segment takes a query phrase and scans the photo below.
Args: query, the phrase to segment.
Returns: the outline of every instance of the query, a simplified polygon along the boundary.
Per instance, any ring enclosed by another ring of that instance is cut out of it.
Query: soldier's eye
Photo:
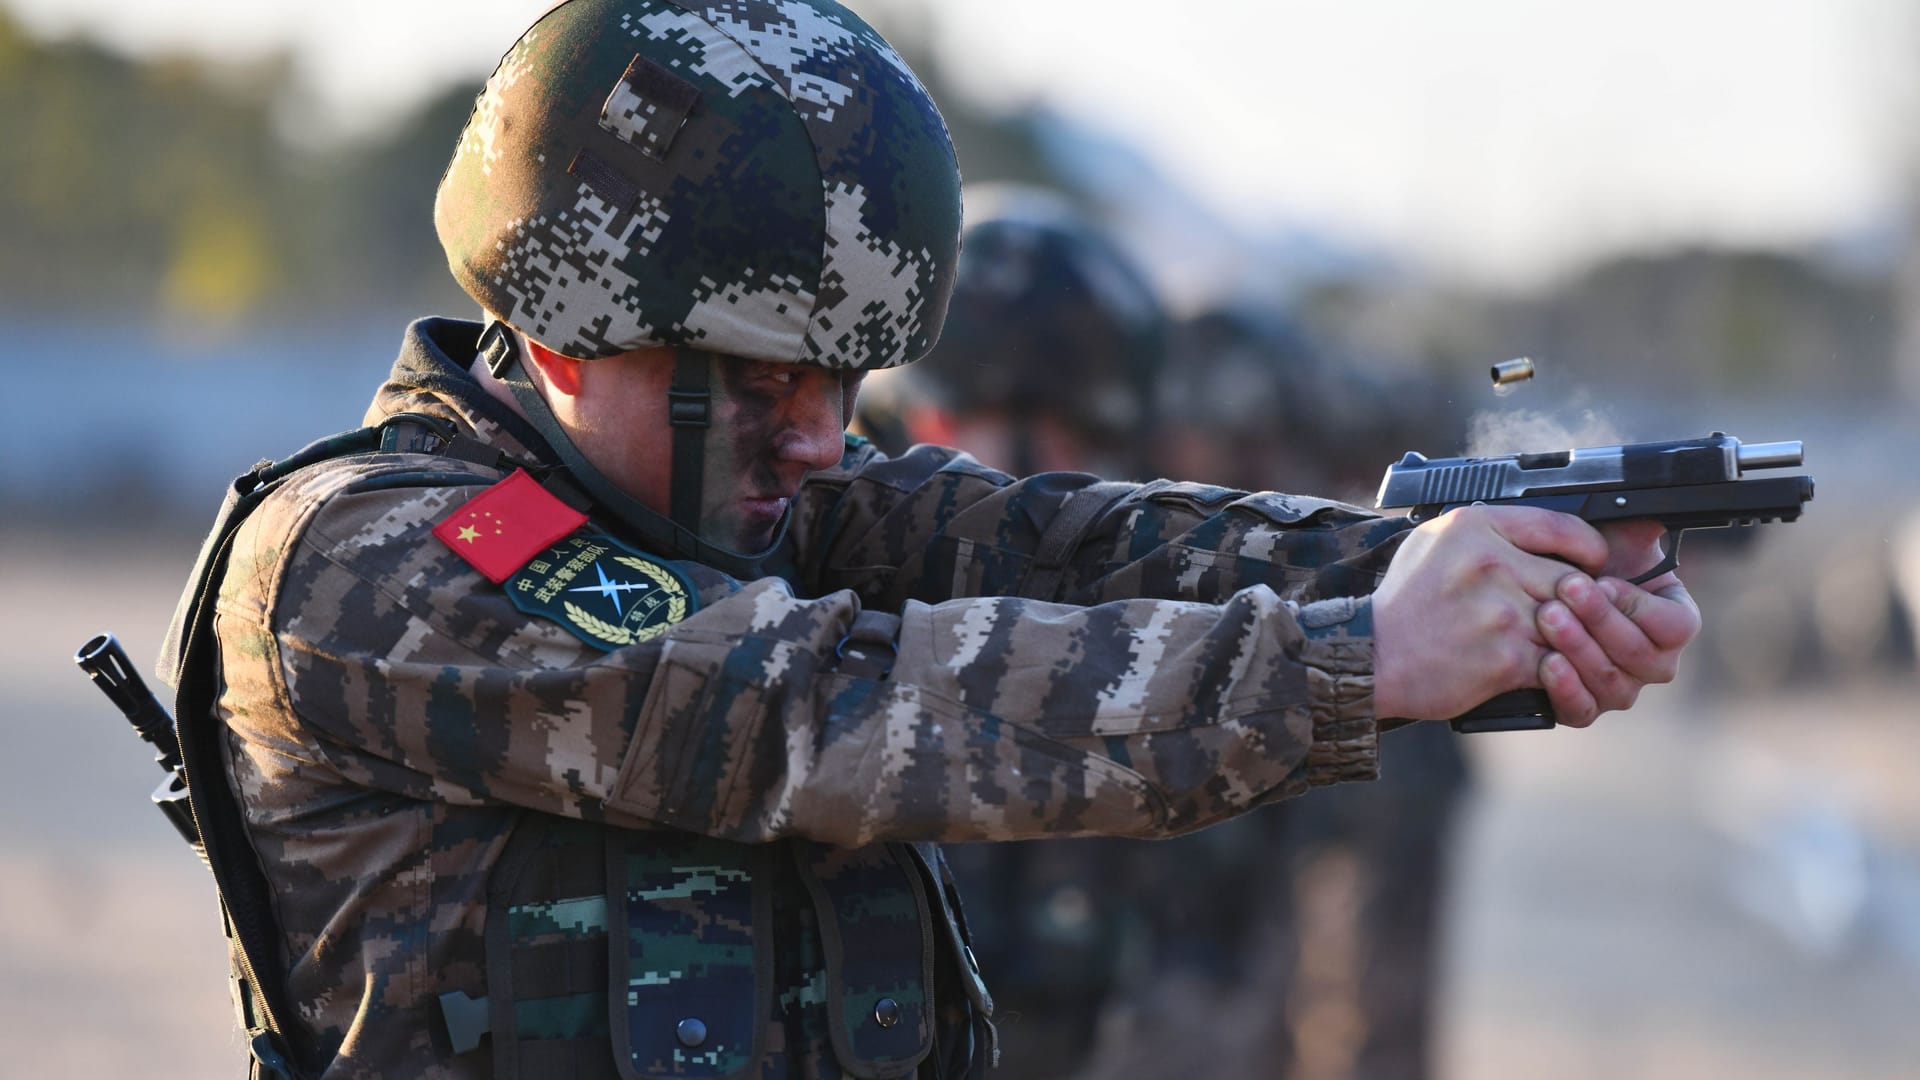
[[[782,390],[792,386],[798,380],[801,369],[794,365],[762,361],[741,362],[737,369],[738,377],[747,385],[768,389],[776,388]]]

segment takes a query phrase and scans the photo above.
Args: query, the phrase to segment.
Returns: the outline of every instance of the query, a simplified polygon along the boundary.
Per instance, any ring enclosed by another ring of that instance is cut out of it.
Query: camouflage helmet
[[[981,188],[973,198],[947,328],[929,362],[914,369],[914,381],[954,411],[1006,410],[1018,424],[1022,414],[1049,414],[1095,439],[1137,439],[1150,420],[1154,385],[1165,357],[1168,318],[1156,292],[1139,266],[1085,216],[1056,194],[1016,184]]]
[[[750,359],[851,369],[885,368],[918,359],[939,334],[953,280],[960,222],[959,176],[948,130],[925,89],[894,50],[859,17],[829,0],[735,0],[698,6],[654,0],[567,0],[546,13],[505,55],[478,99],[438,191],[435,226],[455,277],[476,302],[528,337],[561,354],[585,360],[651,346],[683,346]]]

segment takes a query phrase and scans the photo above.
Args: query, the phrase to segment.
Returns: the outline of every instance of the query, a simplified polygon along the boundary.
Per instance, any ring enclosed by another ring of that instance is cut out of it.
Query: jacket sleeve
[[[1139,597],[1219,603],[1252,584],[1266,585],[1283,599],[1300,602],[1371,594],[1410,524],[1340,503],[1279,493],[1249,493],[1201,484],[1158,481],[1146,484],[1109,483],[1085,474],[1050,473],[1017,480],[955,450],[919,445],[895,460],[858,447],[835,469],[811,478],[795,501],[792,539],[797,581],[818,591],[850,587],[871,605],[892,609],[907,600],[938,601],[957,596],[1014,595],[1082,604]]]
[[[1296,604],[1257,584],[1215,604],[1134,599],[1079,607],[1005,597],[905,604],[897,615],[870,610],[847,588],[806,599],[775,577],[741,585],[698,567],[702,608],[655,640],[602,653],[517,607],[428,534],[472,489],[356,490],[349,484],[306,509],[259,513],[246,526],[218,608],[229,721],[248,752],[298,757],[353,784],[438,802],[509,805],[630,826],[665,825],[750,842],[794,835],[849,846],[879,840],[960,840],[1098,834],[1164,837],[1321,784],[1374,775],[1370,609],[1365,598]]]

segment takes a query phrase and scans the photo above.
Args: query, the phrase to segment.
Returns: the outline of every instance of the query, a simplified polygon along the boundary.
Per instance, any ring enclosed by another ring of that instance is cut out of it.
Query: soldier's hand
[[[1541,681],[1554,703],[1557,720],[1571,726],[1586,727],[1602,712],[1631,707],[1644,685],[1672,681],[1681,652],[1702,627],[1699,610],[1678,578],[1669,572],[1638,587],[1627,580],[1659,562],[1662,527],[1650,522],[1628,522],[1603,528],[1610,552],[1602,576],[1596,581],[1581,573],[1566,573],[1557,584],[1555,598],[1539,606],[1539,631],[1551,651],[1541,660]]]
[[[1606,570],[1614,551],[1600,531],[1576,517],[1542,509],[1472,505],[1435,518],[1408,535],[1373,595],[1373,697],[1377,716],[1448,720],[1501,693],[1545,684],[1556,711],[1567,709],[1577,723],[1592,723],[1598,701],[1620,700],[1616,686],[1588,686],[1581,675],[1623,672],[1619,658],[1589,635],[1588,620],[1617,637],[1620,629],[1587,598],[1569,627],[1555,622],[1556,650],[1573,650],[1578,664],[1564,657],[1548,664],[1548,639],[1542,627],[1542,604],[1556,599],[1571,562],[1583,578]]]

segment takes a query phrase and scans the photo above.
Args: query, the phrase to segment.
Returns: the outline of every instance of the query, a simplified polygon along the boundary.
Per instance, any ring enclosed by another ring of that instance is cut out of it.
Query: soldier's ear
[[[582,386],[581,369],[583,362],[555,352],[528,338],[523,338],[527,347],[529,364],[538,369],[548,385],[561,394],[568,397],[578,396]]]

